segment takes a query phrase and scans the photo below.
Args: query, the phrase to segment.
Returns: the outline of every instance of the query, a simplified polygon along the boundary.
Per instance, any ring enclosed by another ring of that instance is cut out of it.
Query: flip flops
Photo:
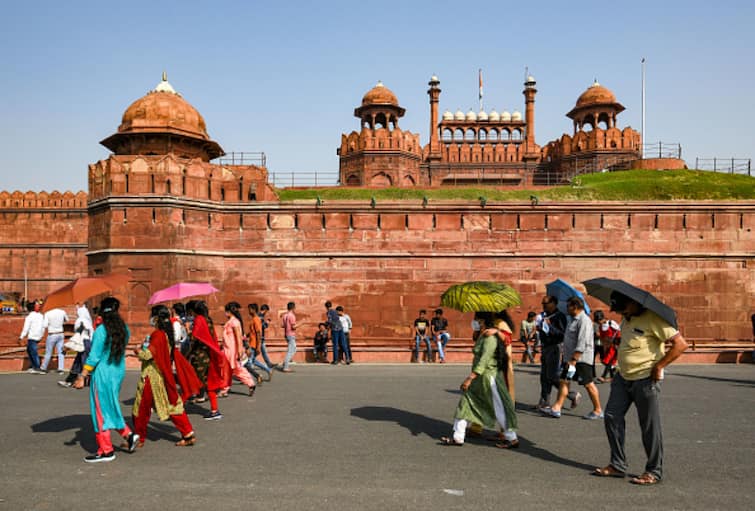
[[[602,468],[597,468],[591,473],[594,475],[600,477],[625,478],[626,473],[615,469],[613,466],[609,465]]]
[[[641,475],[633,478],[629,480],[632,484],[641,485],[653,485],[657,484],[661,481],[652,474],[648,473],[644,473]]]

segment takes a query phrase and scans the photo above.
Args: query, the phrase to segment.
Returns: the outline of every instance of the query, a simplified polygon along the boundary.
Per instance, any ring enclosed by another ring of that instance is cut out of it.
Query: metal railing
[[[264,152],[231,152],[219,157],[215,162],[220,165],[253,165],[262,167],[266,167],[266,156]]]
[[[753,176],[752,172],[751,159],[723,158],[695,158],[695,169],[734,174],[745,174],[749,176]]]
[[[339,171],[323,171],[301,172],[276,172],[268,172],[269,181],[275,188],[296,187],[328,187],[339,186],[340,182]]]
[[[674,158],[681,159],[682,151],[681,144],[677,143],[668,143],[659,142],[655,143],[646,143],[641,146],[643,158]]]

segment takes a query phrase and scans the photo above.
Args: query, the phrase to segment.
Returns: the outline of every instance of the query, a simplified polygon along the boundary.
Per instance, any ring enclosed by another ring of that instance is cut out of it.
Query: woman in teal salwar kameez
[[[128,451],[133,452],[139,437],[133,433],[125,422],[120,407],[119,393],[125,374],[125,350],[130,333],[118,312],[120,302],[111,296],[101,301],[100,312],[103,322],[95,331],[92,338],[91,349],[83,370],[72,386],[79,389],[84,387],[84,378],[91,373],[90,394],[90,407],[98,448],[97,453],[85,458],[87,462],[113,461],[115,455],[110,436],[110,429],[115,430],[126,440]]]
[[[479,323],[480,330],[475,329],[475,345],[473,349],[474,356],[471,373],[461,385],[462,395],[454,416],[453,436],[440,438],[443,445],[463,445],[465,438],[467,426],[471,424],[478,424],[488,429],[496,429],[500,427],[503,432],[503,440],[496,445],[502,448],[517,448],[519,444],[516,433],[517,421],[514,405],[499,367],[506,358],[499,355],[498,347],[500,343],[492,312],[476,312],[475,321]]]

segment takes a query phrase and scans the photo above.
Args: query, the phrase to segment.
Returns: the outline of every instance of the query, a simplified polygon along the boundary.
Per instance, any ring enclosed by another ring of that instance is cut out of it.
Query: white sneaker
[[[61,380],[62,381],[58,381],[57,384],[62,387],[69,388],[73,385],[71,384],[73,383],[65,381]]]

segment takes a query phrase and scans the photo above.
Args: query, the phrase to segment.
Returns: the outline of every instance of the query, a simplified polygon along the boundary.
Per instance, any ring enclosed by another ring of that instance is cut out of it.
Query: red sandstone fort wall
[[[108,236],[107,250],[92,250],[90,265],[108,271],[131,271],[132,283],[127,297],[134,323],[146,322],[146,298],[155,290],[180,280],[209,280],[222,289],[212,300],[216,321],[223,321],[222,306],[226,301],[268,302],[274,312],[283,310],[287,301],[296,301],[302,336],[309,339],[323,315],[325,299],[345,306],[355,322],[355,338],[410,337],[410,325],[418,309],[439,306],[439,296],[450,284],[478,278],[509,282],[521,292],[525,303],[514,311],[517,319],[538,306],[545,283],[559,277],[575,283],[598,276],[626,279],[653,292],[678,310],[683,332],[693,339],[742,339],[751,337],[748,319],[755,289],[753,270],[755,203],[595,204],[489,205],[485,208],[469,203],[433,204],[425,208],[404,203],[368,205],[329,202],[318,209],[314,204],[258,204],[234,213],[220,211],[210,206],[189,209],[143,204],[125,204],[126,223],[119,204],[113,204],[113,214],[92,215],[94,237]],[[469,318],[449,311],[454,336],[467,337]],[[606,308],[591,299],[592,307]]]
[[[87,193],[31,192],[0,192],[0,292],[17,292],[23,296],[25,287],[29,298],[41,298],[54,289],[87,271],[86,253],[88,232]]]

